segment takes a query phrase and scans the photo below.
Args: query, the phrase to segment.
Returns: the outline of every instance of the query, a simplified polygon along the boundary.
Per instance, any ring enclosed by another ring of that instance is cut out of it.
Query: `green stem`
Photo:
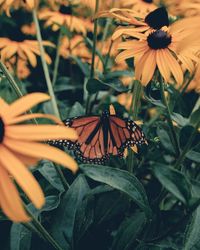
[[[42,65],[46,81],[48,89],[48,91],[51,97],[51,101],[54,114],[59,118],[60,117],[59,113],[55,96],[53,89],[52,83],[50,77],[47,65],[45,58],[45,51],[43,45],[41,33],[39,23],[37,16],[37,12],[35,8],[33,11],[33,19],[36,26],[36,34],[39,45],[41,56]]]
[[[63,250],[59,245],[52,237],[42,225],[35,217],[27,207],[26,206],[26,210],[29,216],[31,217],[33,226],[35,227],[40,237],[44,238],[47,241],[51,244],[53,248],[59,250]]]
[[[113,40],[111,40],[111,41],[108,52],[105,59],[104,66],[104,75],[107,71],[107,66],[110,54],[113,44]]]
[[[94,78],[95,73],[94,70],[95,59],[96,51],[97,35],[98,19],[95,19],[94,24],[94,33],[93,31],[94,37],[93,41],[92,56],[92,60],[90,72],[90,78]],[[86,113],[87,115],[90,111],[91,95],[88,95],[86,103]],[[95,11],[95,15],[98,11],[99,5],[99,0],[96,0]]]
[[[172,122],[171,113],[169,108],[168,103],[165,96],[164,91],[164,83],[162,77],[160,77],[160,88],[162,100],[164,105],[165,105],[166,109],[167,119],[169,127],[169,132],[171,133],[169,133],[171,141],[173,145],[177,156],[179,156],[180,153],[179,148],[178,142],[175,130],[174,129],[173,123]]]
[[[135,80],[133,83],[132,100],[129,112],[129,115],[133,114],[133,120],[137,119],[140,105],[140,99],[142,90],[142,86],[139,81]]]
[[[195,137],[197,132],[198,132],[198,129],[200,125],[200,120],[199,120],[196,125],[189,139],[180,155],[176,162],[174,167],[176,168],[180,168],[180,167],[183,162],[185,158],[185,156],[190,148]]]
[[[60,49],[62,34],[62,29],[60,29],[57,43],[56,55],[54,67],[53,73],[52,84],[54,86],[57,79],[58,72],[58,68],[60,60]]]
[[[13,77],[10,73],[6,67],[3,63],[3,62],[0,61],[0,69],[1,69],[3,73],[6,77],[11,86],[14,90],[17,96],[20,98],[24,95],[23,94],[19,88]]]
[[[61,166],[56,166],[55,164],[55,168],[60,178],[65,190],[68,190],[70,186],[69,185],[67,181],[66,180],[61,168],[59,167]]]
[[[14,89],[15,92],[19,99],[20,98],[24,96],[17,84],[13,77],[8,70],[4,64],[0,61],[0,68],[7,79],[12,89]],[[31,120],[36,124],[38,124],[37,120],[34,118]],[[27,111],[27,113],[32,114],[32,110],[30,109],[31,110]]]

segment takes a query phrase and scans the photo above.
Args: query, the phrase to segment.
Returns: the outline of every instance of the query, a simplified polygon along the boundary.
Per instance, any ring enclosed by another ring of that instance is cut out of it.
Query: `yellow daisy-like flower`
[[[14,184],[14,180],[24,192],[36,208],[41,208],[45,201],[43,193],[39,185],[28,169],[26,165],[34,165],[38,160],[45,159],[51,160],[68,168],[74,172],[77,170],[77,164],[72,158],[62,151],[43,143],[38,142],[50,139],[68,139],[72,140],[77,139],[77,135],[73,129],[67,128],[61,125],[42,125],[22,124],[22,122],[35,118],[47,118],[63,124],[58,119],[51,115],[37,114],[23,114],[33,106],[41,102],[49,100],[49,96],[41,93],[33,93],[19,99],[11,104],[7,104],[4,100],[0,98],[0,207],[7,216],[12,220],[16,222],[25,222],[30,220],[24,209],[17,189]]]
[[[183,81],[183,71],[181,67],[182,66],[187,69],[191,72],[194,70],[194,64],[193,60],[195,60],[194,51],[192,46],[178,53],[178,46],[181,41],[186,38],[191,31],[187,32],[184,28],[180,29],[176,29],[176,23],[169,27],[170,28],[164,27],[158,30],[155,30],[148,34],[141,34],[140,40],[130,40],[131,36],[130,35],[129,41],[126,41],[119,44],[119,49],[125,50],[116,57],[116,61],[119,62],[129,58],[135,58],[134,62],[135,66],[135,76],[137,80],[140,80],[143,85],[147,85],[149,81],[153,78],[155,69],[157,67],[166,82],[171,83],[171,76],[174,76],[175,82],[181,85]]]
[[[146,14],[156,9],[157,8],[160,1],[156,0],[152,1],[154,0],[122,0],[122,6],[125,7],[130,7],[135,11],[137,12]]]
[[[1,11],[5,11],[7,15],[10,15],[10,8],[18,9],[21,8],[25,8],[27,10],[31,10],[38,6],[39,2],[38,0],[0,0],[0,9]]]
[[[72,32],[74,31],[78,33],[86,34],[86,29],[84,21],[84,19],[82,19],[71,14],[72,13],[71,8],[70,6],[62,5],[61,5],[59,10],[55,11],[48,9],[44,9],[39,13],[39,17],[41,20],[45,20],[45,26],[51,26],[53,31],[56,31],[60,29],[62,27],[60,26],[65,26]]]
[[[21,59],[30,63],[32,67],[36,67],[37,63],[37,60],[36,55],[40,55],[40,51],[38,43],[38,41],[32,40],[21,40],[23,41],[17,40],[12,40],[8,38],[2,37],[0,39],[0,57],[3,62],[4,62],[8,60],[14,56],[16,56]],[[47,41],[43,41],[43,45],[45,46],[49,46],[54,47],[54,46],[51,42]],[[51,63],[51,59],[47,53],[45,53],[45,58],[48,64],[50,64]]]

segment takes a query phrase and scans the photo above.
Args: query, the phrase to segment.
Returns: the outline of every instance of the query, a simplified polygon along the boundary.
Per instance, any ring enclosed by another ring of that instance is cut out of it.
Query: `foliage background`
[[[70,58],[65,59],[61,57],[58,69],[58,77],[53,87],[60,113],[62,118],[84,115],[88,94],[92,97],[90,104],[92,113],[99,114],[112,103],[115,107],[117,114],[142,121],[142,128],[149,142],[148,147],[143,147],[137,155],[130,150],[126,159],[112,158],[106,166],[88,165],[80,164],[80,171],[74,177],[68,170],[63,171],[68,185],[61,181],[53,163],[46,161],[41,161],[38,167],[32,170],[43,189],[46,197],[46,204],[39,212],[31,204],[27,204],[32,212],[63,249],[113,249],[117,250],[140,249],[200,249],[200,210],[198,206],[200,202],[200,154],[199,133],[195,132],[198,127],[200,112],[198,94],[193,91],[188,93],[181,93],[171,85],[166,87],[172,117],[181,153],[187,146],[185,155],[181,160],[174,150],[169,135],[169,125],[166,120],[166,110],[162,102],[158,82],[152,82],[143,89],[136,80],[128,86],[123,85],[122,76],[133,76],[132,61],[126,61],[129,66],[126,70],[120,69],[112,71],[114,63],[114,58],[110,57],[106,68],[103,73],[97,69],[95,73],[95,79],[90,77],[90,65],[79,57],[74,55]],[[52,248],[46,241],[39,237],[35,231],[30,229],[31,224],[27,225],[12,223],[0,212],[0,233],[1,249],[14,249],[18,250],[39,249],[48,249]],[[41,63],[38,57],[38,63],[36,68],[30,67],[30,75],[21,81],[15,76],[16,81],[23,94],[37,91],[48,92]],[[2,37],[15,35],[15,29],[32,21],[32,16],[30,12],[21,9],[12,12],[11,18],[1,13],[0,36]],[[0,86],[0,95],[9,102],[17,98],[2,72]],[[140,86],[139,98],[132,103],[128,110],[118,102],[118,96],[123,93],[130,93],[136,99],[134,85]],[[56,44],[59,34],[44,26],[44,22],[40,21],[43,40],[47,40]],[[102,42],[105,35],[109,37],[115,26],[115,22],[110,22],[110,30],[106,35],[103,29],[108,21],[104,20],[99,21],[100,30],[97,39]],[[52,59],[52,64],[48,68],[52,78],[56,53],[56,48],[48,48],[47,51]],[[93,33],[89,32],[84,38],[88,48],[92,54]],[[46,103],[39,106],[37,110],[46,113],[52,113],[51,103]],[[63,35],[71,38],[73,34],[63,27]],[[108,58],[99,51],[98,55],[104,63]],[[35,36],[27,36],[27,38],[35,39]]]

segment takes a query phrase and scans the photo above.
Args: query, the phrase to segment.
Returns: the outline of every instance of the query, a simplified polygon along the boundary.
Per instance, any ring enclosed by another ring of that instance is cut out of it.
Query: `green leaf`
[[[111,186],[112,187],[125,193],[132,198],[133,201],[145,212],[146,216],[150,216],[151,215],[151,211],[145,191],[142,185],[136,177],[128,172],[119,169],[113,168],[106,166],[90,165],[86,164],[84,165],[80,165],[81,170],[89,177],[95,180],[106,184]]]
[[[65,250],[73,248],[73,234],[76,214],[78,210],[82,204],[83,199],[90,189],[84,176],[83,175],[79,175],[72,184],[67,192],[64,194],[60,205],[56,211],[53,218],[52,219],[52,226],[50,230],[55,240],[59,242],[59,243]]]
[[[69,117],[72,117],[85,115],[85,111],[83,107],[79,102],[75,102],[73,106],[72,106],[70,111],[69,113]]]
[[[185,175],[169,166],[164,164],[159,163],[155,163],[155,164],[152,169],[155,175],[164,187],[170,192],[177,198],[181,201],[187,205],[191,197],[191,186],[188,180]]]
[[[169,136],[168,131],[163,128],[158,127],[157,130],[157,134],[163,147],[169,152],[173,154],[175,153],[174,148],[171,141]]]
[[[113,242],[112,249],[119,250],[126,250],[130,249],[131,245],[133,244],[136,239],[137,235],[141,232],[144,227],[146,223],[146,218],[144,213],[142,212],[138,212],[129,218],[125,219],[119,228],[114,238]]]
[[[55,93],[64,92],[62,91],[76,90],[81,89],[84,87],[81,85],[77,85],[76,83],[76,85],[71,83],[71,79],[68,77],[59,77],[58,80],[57,80],[55,85],[54,88]]]
[[[200,207],[198,207],[196,211],[192,214],[192,218],[190,223],[187,227],[184,242],[184,250],[199,250],[200,248],[200,213]]]
[[[87,91],[91,94],[93,94],[99,91],[104,91],[110,89],[108,88],[113,88],[115,90],[119,92],[126,92],[127,90],[127,89],[119,80],[114,82],[106,83],[101,80],[95,79],[96,78],[91,78],[87,80],[86,87]]]
[[[184,126],[185,126],[189,123],[189,119],[184,117],[181,115],[177,113],[172,113],[171,116],[173,120],[174,121],[178,124],[183,127]]]
[[[12,228],[11,226],[10,237],[10,249],[13,250],[27,250],[31,249],[31,246],[32,232],[26,228],[26,227],[21,224],[17,223],[13,223]]]
[[[41,164],[42,168],[41,166],[38,170],[47,181],[55,188],[61,191],[64,191],[64,188],[59,176],[55,168],[60,166],[55,166],[52,162],[43,160]]]
[[[190,151],[186,154],[186,156],[187,158],[198,163],[200,163],[200,152],[197,152],[192,150]]]
[[[196,125],[199,120],[200,114],[200,107],[192,113],[190,117],[190,124],[194,126]]]

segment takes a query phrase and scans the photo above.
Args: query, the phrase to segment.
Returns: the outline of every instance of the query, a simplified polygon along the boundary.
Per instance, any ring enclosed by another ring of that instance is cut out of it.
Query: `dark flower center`
[[[72,10],[71,6],[69,6],[61,5],[59,11],[60,13],[65,14],[72,14]]]
[[[160,29],[164,26],[169,26],[169,23],[168,14],[165,8],[164,7],[160,7],[162,8],[159,8],[151,12],[145,17],[145,21],[151,28],[156,29]]]
[[[5,133],[3,120],[0,118],[0,143],[2,143],[4,137],[4,133]]]
[[[171,43],[172,39],[172,37],[166,32],[162,30],[158,30],[154,32],[153,32],[148,36],[147,41],[150,48],[155,49],[162,49],[167,48],[170,43]]]
[[[152,0],[142,0],[147,3],[152,3],[154,1]]]

